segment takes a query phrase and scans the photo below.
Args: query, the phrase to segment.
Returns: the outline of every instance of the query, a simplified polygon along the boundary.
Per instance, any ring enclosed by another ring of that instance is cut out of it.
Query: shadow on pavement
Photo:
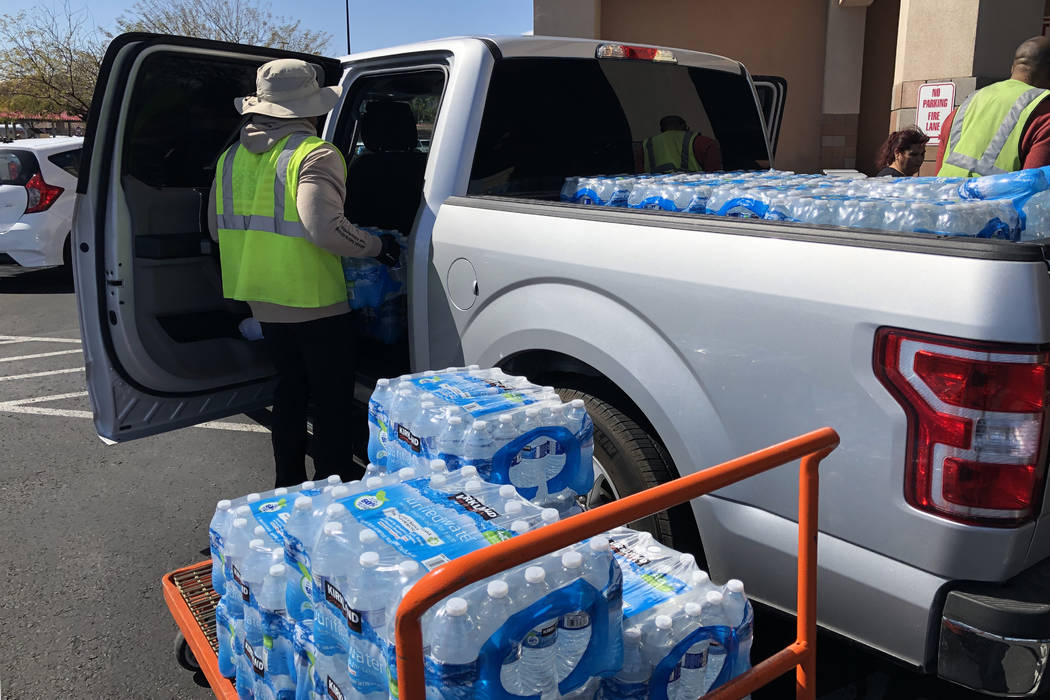
[[[24,268],[16,264],[1,264],[0,269],[0,293],[31,294],[50,294],[73,293],[74,289],[72,274],[63,267],[33,268]]]

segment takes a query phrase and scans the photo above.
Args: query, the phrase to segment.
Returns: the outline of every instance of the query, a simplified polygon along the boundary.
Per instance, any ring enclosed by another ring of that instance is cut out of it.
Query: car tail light
[[[56,201],[58,197],[64,190],[64,188],[47,184],[43,179],[39,172],[32,176],[25,186],[28,196],[28,200],[27,207],[24,213],[38,213],[46,210]]]
[[[600,44],[596,49],[596,58],[628,59],[660,62],[677,63],[677,59],[672,51],[666,49],[618,44]]]
[[[908,422],[908,441],[904,491],[906,500],[916,508],[970,524],[1013,526],[1032,518],[1037,513],[1045,472],[1048,410],[1050,406],[1050,353],[1043,348],[985,343],[884,328],[876,333],[874,368],[877,376],[906,411]]]

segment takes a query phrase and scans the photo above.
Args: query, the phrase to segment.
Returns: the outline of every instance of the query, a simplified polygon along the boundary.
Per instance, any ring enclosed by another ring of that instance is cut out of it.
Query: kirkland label
[[[497,517],[498,513],[477,499],[465,494],[447,494],[433,491],[425,487],[426,479],[420,479],[355,495],[342,500],[353,515],[364,525],[372,529],[385,541],[402,554],[417,561],[428,569],[491,543],[485,532],[492,529],[484,525],[490,517]]]
[[[650,567],[651,561],[644,553],[615,540],[610,542],[611,549],[621,568],[623,576],[623,614],[625,619],[633,616],[677,595],[690,588],[686,583],[671,575],[656,572]]]

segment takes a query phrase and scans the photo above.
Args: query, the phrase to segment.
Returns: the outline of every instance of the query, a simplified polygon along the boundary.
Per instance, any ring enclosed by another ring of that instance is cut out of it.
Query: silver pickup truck
[[[821,469],[818,620],[823,627],[929,673],[987,692],[1017,696],[1041,692],[1050,646],[1050,499],[1045,499],[1050,381],[1050,279],[1044,246],[567,204],[557,197],[566,176],[640,172],[642,143],[670,113],[719,143],[724,169],[770,168],[786,85],[776,78],[754,80],[739,62],[703,53],[584,40],[521,37],[448,39],[332,59],[304,56],[345,93],[322,132],[349,156],[348,215],[352,221],[409,234],[406,319],[399,342],[366,342],[356,402],[367,396],[374,377],[470,363],[499,367],[585,400],[596,427],[594,502],[616,498],[828,424],[843,440]],[[134,33],[116,38],[105,59],[90,118],[74,233],[76,285],[91,401],[100,437],[119,442],[265,407],[274,382],[264,349],[235,331],[247,308],[222,298],[216,253],[206,233],[204,209],[217,155],[239,131],[231,99],[254,91],[255,67],[285,51]],[[641,523],[678,549],[699,551],[715,579],[740,577],[756,600],[793,611],[797,474],[781,468]]]

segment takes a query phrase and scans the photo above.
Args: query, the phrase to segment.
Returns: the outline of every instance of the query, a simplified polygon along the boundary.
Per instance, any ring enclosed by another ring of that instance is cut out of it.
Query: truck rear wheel
[[[589,393],[580,390],[558,387],[557,392],[565,402],[582,399],[594,424],[594,458],[595,484],[587,498],[588,506],[594,507],[672,480],[678,476],[663,446],[635,421],[611,404]],[[700,539],[692,511],[687,503],[675,508],[652,515],[630,524],[633,528],[650,532],[663,543],[680,551],[694,553],[702,563]]]

